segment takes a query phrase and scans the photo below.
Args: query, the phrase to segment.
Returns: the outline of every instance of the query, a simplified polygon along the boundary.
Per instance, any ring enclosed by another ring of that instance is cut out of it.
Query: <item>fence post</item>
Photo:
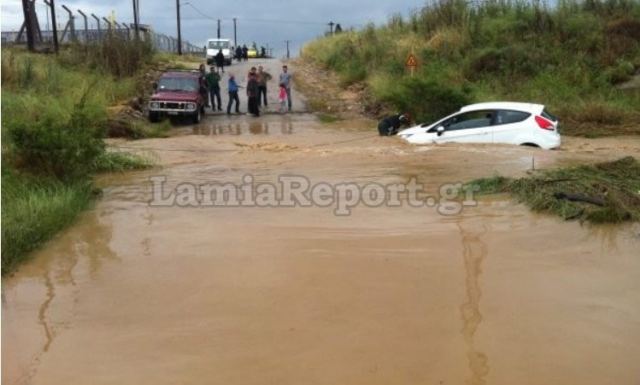
[[[62,4],[62,8],[68,12],[69,18],[62,35],[61,41],[63,41],[65,36],[66,36],[67,31],[69,31],[70,37],[70,41],[74,41],[76,40],[75,31],[75,20],[74,22],[75,17],[74,17],[72,12],[67,6],[63,5]]]
[[[84,13],[79,9],[78,8],[78,13],[83,16],[84,22],[84,42],[87,43],[89,42],[88,22],[87,15]]]
[[[102,16],[103,21],[105,21],[107,23],[108,27],[108,34],[111,35],[112,31],[112,24],[107,18],[103,17]]]
[[[100,41],[102,37],[101,29],[100,24],[100,19],[99,17],[92,13],[91,12],[91,16],[96,20],[97,26],[97,40]]]

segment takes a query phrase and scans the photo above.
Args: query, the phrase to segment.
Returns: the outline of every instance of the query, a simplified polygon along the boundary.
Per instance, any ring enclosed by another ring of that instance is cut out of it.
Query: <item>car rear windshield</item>
[[[199,85],[197,79],[190,78],[184,77],[186,78],[178,77],[174,78],[170,77],[164,77],[159,80],[158,85],[158,89],[164,91],[178,91],[195,92],[199,90]]]
[[[227,41],[210,41],[208,47],[210,49],[225,49],[229,48],[229,42]]]
[[[541,115],[545,118],[551,120],[555,122],[559,120],[558,119],[555,115],[551,114],[546,108],[542,111]]]

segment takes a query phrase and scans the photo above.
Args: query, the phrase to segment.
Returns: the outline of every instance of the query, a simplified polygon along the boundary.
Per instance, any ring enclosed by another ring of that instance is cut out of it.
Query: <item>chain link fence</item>
[[[127,40],[131,40],[136,38],[134,23],[119,22],[113,18],[100,17],[92,13],[88,13],[81,10],[74,12],[63,4],[60,8],[56,6],[57,27],[58,43],[63,44],[76,43],[85,44],[98,42],[110,36],[114,36]],[[31,1],[31,11],[33,22],[34,35],[36,46],[42,47],[53,46],[53,32],[49,26],[51,17],[49,7],[40,5],[36,8],[35,1]],[[151,26],[140,24],[138,36],[143,40],[150,41],[157,51],[178,53],[178,40],[174,37],[154,32]],[[1,37],[2,45],[23,45],[27,43],[26,29],[24,25],[17,31],[1,31]],[[205,56],[204,47],[182,40],[182,53],[200,56]]]

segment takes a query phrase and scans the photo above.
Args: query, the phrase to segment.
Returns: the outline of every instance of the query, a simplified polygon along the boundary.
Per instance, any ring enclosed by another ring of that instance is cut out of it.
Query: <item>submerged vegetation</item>
[[[578,219],[598,223],[613,223],[627,221],[640,221],[640,162],[631,156],[614,161],[588,165],[548,170],[526,177],[514,179],[497,176],[475,180],[468,184],[481,194],[510,193],[517,201],[527,204],[533,211],[549,212],[560,216],[565,219]]]
[[[539,1],[491,0],[478,3],[464,0],[437,0],[412,13],[410,17],[394,16],[382,27],[368,26],[361,30],[340,33],[311,42],[303,48],[302,58],[337,72],[344,87],[354,84],[366,84],[365,100],[369,113],[378,114],[390,109],[411,111],[420,121],[430,121],[454,111],[464,104],[481,101],[502,100],[536,102],[546,105],[561,118],[564,133],[595,136],[617,133],[640,133],[640,90],[633,88],[622,89],[619,85],[638,75],[640,68],[640,3],[633,0],[562,0],[550,7]],[[404,62],[409,53],[415,53],[420,65],[413,77],[405,68]]]
[[[103,43],[88,47],[78,46],[65,47],[58,56],[33,54],[17,49],[2,49],[2,274],[9,272],[33,249],[67,225],[90,203],[95,192],[92,183],[92,176],[99,171],[121,171],[152,166],[151,160],[132,155],[107,152],[104,141],[109,117],[107,107],[135,96],[142,85],[136,75],[136,69],[143,68],[153,60],[153,51],[148,44],[109,39]]]

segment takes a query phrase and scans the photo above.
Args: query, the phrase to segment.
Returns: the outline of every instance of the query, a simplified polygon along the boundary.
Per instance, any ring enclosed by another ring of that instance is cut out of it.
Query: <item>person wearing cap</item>
[[[407,126],[410,122],[410,116],[407,112],[386,117],[379,122],[378,126],[379,136],[389,136],[396,135],[400,127],[404,125]]]

